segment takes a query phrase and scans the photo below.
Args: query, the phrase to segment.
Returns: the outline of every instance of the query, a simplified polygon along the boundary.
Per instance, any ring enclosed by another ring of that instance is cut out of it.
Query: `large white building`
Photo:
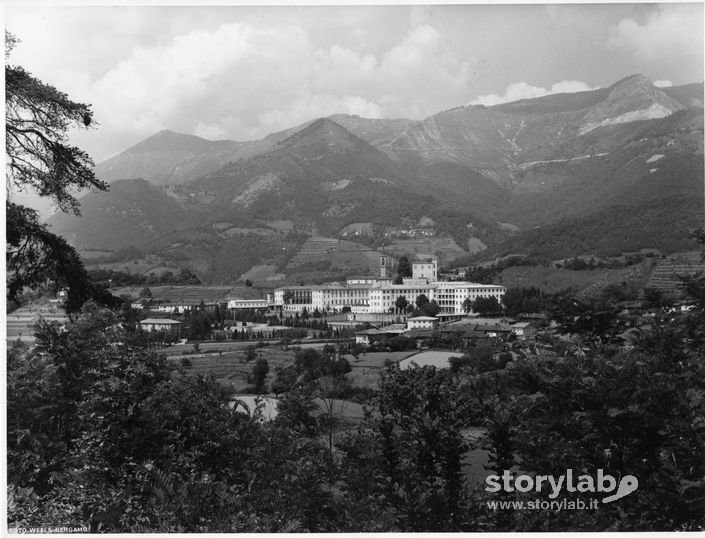
[[[437,282],[434,297],[440,308],[440,313],[460,313],[464,312],[463,305],[467,299],[474,301],[480,297],[488,298],[494,296],[500,302],[506,290],[503,286],[493,285],[486,285],[468,282]]]
[[[270,305],[273,299],[271,297],[269,301],[266,299],[252,299],[248,300],[244,299],[232,298],[228,300],[227,308],[230,310],[251,309],[267,309]]]
[[[412,278],[417,279],[425,279],[430,282],[434,282],[438,280],[437,275],[438,272],[437,261],[434,257],[421,260],[412,261]]]
[[[274,289],[273,300],[270,306],[289,312],[300,312],[305,308],[309,311],[339,312],[343,310],[361,314],[387,313],[396,310],[397,300],[403,296],[409,305],[415,305],[417,297],[424,294],[430,301],[436,301],[440,308],[440,314],[464,314],[464,304],[467,299],[473,301],[480,297],[494,297],[500,302],[505,292],[505,287],[496,285],[486,285],[468,282],[439,282],[437,278],[438,272],[437,259],[430,257],[412,261],[412,277],[403,279],[401,284],[394,284],[387,273],[389,262],[387,256],[380,256],[380,277],[352,277],[344,283],[336,283],[317,286],[293,286]]]
[[[431,301],[435,300],[440,308],[440,313],[451,314],[464,314],[464,303],[467,298],[473,301],[480,297],[494,297],[500,302],[505,292],[505,287],[496,285],[488,285],[466,282],[436,282],[421,278],[404,279],[403,284],[392,284],[387,278],[366,284],[333,284],[318,286],[279,288],[275,290],[273,306],[289,312],[304,310],[335,311],[349,310],[354,313],[386,313],[396,309],[397,298],[404,296],[409,304],[415,304],[417,297],[424,295]]]

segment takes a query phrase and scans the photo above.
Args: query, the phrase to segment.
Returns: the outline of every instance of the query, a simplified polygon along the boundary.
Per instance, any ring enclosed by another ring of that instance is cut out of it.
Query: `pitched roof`
[[[179,321],[169,319],[155,318],[150,318],[140,321],[140,324],[159,324],[166,325],[181,324],[181,322]]]

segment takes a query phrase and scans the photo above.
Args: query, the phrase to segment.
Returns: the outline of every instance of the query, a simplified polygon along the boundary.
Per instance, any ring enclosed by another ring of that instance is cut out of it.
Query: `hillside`
[[[576,157],[570,150],[572,145],[579,144],[582,136],[601,127],[666,117],[686,107],[641,75],[633,75],[616,83],[609,88],[572,94],[553,95],[490,107],[468,106],[448,110],[411,125],[398,137],[383,148],[401,161],[421,157],[424,163],[449,162],[464,165],[504,185],[522,183],[516,174],[523,164],[540,158],[553,160]]]
[[[97,165],[94,171],[98,177],[109,182],[124,179],[146,178],[152,183],[158,185],[183,182],[218,169],[234,158],[243,145],[232,141],[210,141],[194,136],[164,130],[133,146],[121,153]]]
[[[53,231],[65,237],[76,247],[86,249],[119,249],[133,246],[141,247],[163,234],[178,227],[185,220],[186,212],[181,205],[161,189],[142,179],[121,180],[112,183],[109,191],[88,193],[81,201],[81,216],[63,213],[57,213],[47,221]]]
[[[112,250],[134,245],[164,259],[164,263],[189,266],[205,281],[230,283],[257,266],[267,266],[272,274],[291,275],[306,267],[306,240],[319,235],[339,242],[353,232],[371,253],[385,246],[401,256],[405,249],[432,249],[441,253],[444,263],[458,257],[492,258],[506,252],[525,252],[554,258],[589,252],[609,254],[652,247],[667,253],[682,249],[685,230],[703,222],[703,127],[702,84],[659,89],[642,75],[633,75],[600,90],[528,99],[491,107],[463,106],[443,111],[421,121],[372,119],[341,114],[313,120],[252,142],[211,141],[167,131],[158,133],[96,168],[110,178],[142,172],[145,180],[114,181],[111,192],[84,197],[82,220],[63,215],[52,218],[52,226],[77,246]],[[362,253],[354,259],[309,260],[332,270],[348,263],[363,272],[368,262]]]
[[[278,143],[310,125],[313,121],[279,132],[273,133],[260,140],[241,142],[226,140],[211,141],[197,136],[177,133],[169,130],[161,131],[115,156],[100,163],[95,168],[95,172],[98,177],[109,182],[124,179],[143,178],[157,185],[181,184],[218,170],[230,162],[235,162],[268,152],[275,147]],[[340,114],[329,117],[357,136],[374,145],[379,144],[398,135],[412,122],[408,120],[369,119]]]

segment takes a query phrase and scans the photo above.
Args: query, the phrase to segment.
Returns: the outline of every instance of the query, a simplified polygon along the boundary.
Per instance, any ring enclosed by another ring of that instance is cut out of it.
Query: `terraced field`
[[[679,277],[691,276],[700,272],[705,272],[705,263],[700,258],[699,253],[693,252],[658,260],[651,276],[648,282],[648,287],[657,289],[665,293],[674,294],[678,294],[678,288],[681,287],[682,283]]]
[[[240,286],[150,286],[150,290],[154,299],[158,299],[167,302],[178,302],[182,301],[199,303],[202,298],[204,302],[223,301],[230,297],[237,297],[243,299],[257,299],[262,297],[262,291],[252,287]],[[136,298],[144,286],[131,286],[113,289],[112,292],[117,295],[125,294]]]
[[[448,262],[466,253],[451,237],[433,237],[431,238],[407,239],[402,239],[394,240],[390,245],[385,245],[384,250],[389,254],[396,257],[410,254],[438,256],[439,265]]]
[[[304,244],[296,255],[292,258],[287,266],[287,269],[294,269],[303,264],[313,262],[320,262],[329,261],[336,250],[340,245],[341,241],[336,239],[321,237],[310,237]]]
[[[498,283],[508,288],[513,287],[536,287],[547,293],[553,293],[570,288],[582,291],[589,288],[593,291],[585,291],[589,296],[608,285],[623,282],[632,282],[637,286],[645,286],[652,271],[652,264],[649,260],[640,264],[620,269],[600,269],[577,271],[548,267],[520,266],[512,266],[502,271],[497,279]]]
[[[331,268],[346,269],[359,272],[375,271],[378,263],[379,253],[370,247],[349,241],[322,237],[312,237],[306,241],[297,254],[292,258],[287,266],[287,270],[291,271],[307,263],[329,263]]]
[[[286,278],[285,274],[276,272],[276,266],[272,265],[255,265],[241,277],[245,280],[249,280],[256,283],[263,281],[280,281]]]
[[[54,306],[43,305],[41,306],[27,306],[16,310],[6,316],[6,338],[8,342],[14,342],[18,340],[31,344],[34,340],[34,324],[41,319],[62,324],[66,322],[67,318],[65,314],[61,309]]]

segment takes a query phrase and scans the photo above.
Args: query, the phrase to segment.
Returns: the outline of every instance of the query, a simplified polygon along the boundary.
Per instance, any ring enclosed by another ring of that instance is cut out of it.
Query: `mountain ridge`
[[[76,245],[119,249],[131,242],[172,255],[178,254],[206,268],[232,258],[240,247],[246,250],[253,264],[273,261],[263,255],[298,246],[277,246],[286,234],[345,238],[346,230],[367,230],[369,244],[379,245],[424,222],[432,222],[430,233],[460,245],[485,245],[490,256],[510,238],[514,245],[539,245],[539,251],[565,250],[565,230],[570,230],[577,244],[589,244],[576,222],[587,222],[585,229],[609,229],[610,208],[642,208],[655,219],[613,219],[612,226],[641,227],[612,235],[628,250],[630,237],[642,240],[652,234],[662,246],[679,231],[657,229],[678,222],[685,226],[697,221],[690,198],[702,196],[703,114],[700,83],[661,90],[641,75],[627,77],[606,88],[573,94],[559,94],[487,107],[475,105],[452,108],[419,121],[373,119],[341,114],[313,120],[252,142],[210,141],[165,130],[130,148],[126,155],[143,159],[138,165],[164,174],[150,183],[118,183],[115,195],[84,198],[84,219],[54,218],[49,222]],[[260,254],[241,237],[258,233],[263,247]],[[656,208],[663,197],[676,214],[672,217]],[[531,235],[535,226],[547,227],[548,235]],[[596,228],[594,214],[609,221]],[[141,195],[124,193],[132,184]],[[211,274],[230,274],[220,268]]]

